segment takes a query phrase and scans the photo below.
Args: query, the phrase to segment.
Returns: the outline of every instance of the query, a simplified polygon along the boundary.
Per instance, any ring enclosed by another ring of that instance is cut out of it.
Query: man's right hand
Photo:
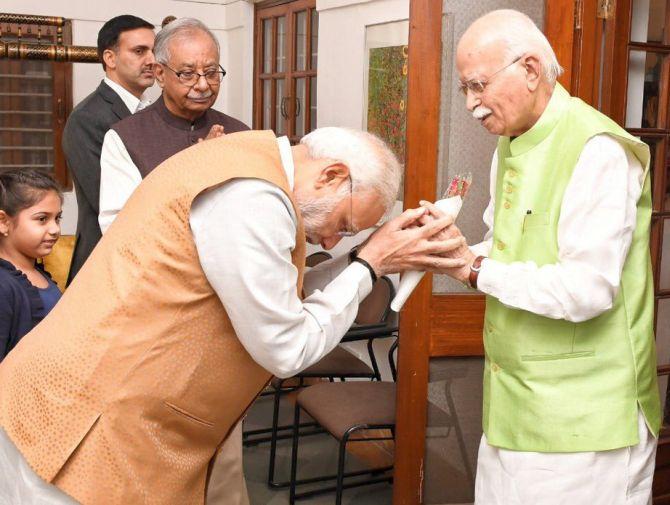
[[[453,219],[449,216],[442,217],[421,225],[421,219],[428,211],[424,208],[406,210],[403,214],[386,223],[372,235],[358,253],[358,257],[368,262],[379,276],[408,270],[437,271],[465,266],[465,260],[461,258],[450,258],[442,256],[463,246],[464,242],[463,237],[444,239],[437,238],[442,231],[453,223]]]
[[[201,142],[207,140],[213,139],[225,135],[224,127],[222,125],[216,124],[211,127],[211,128],[207,135],[204,139],[202,138],[198,139],[198,142]]]

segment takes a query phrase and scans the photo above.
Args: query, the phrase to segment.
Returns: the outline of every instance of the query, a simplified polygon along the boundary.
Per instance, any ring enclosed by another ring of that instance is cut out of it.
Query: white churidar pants
[[[568,453],[546,453],[511,451],[494,447],[488,444],[486,436],[482,436],[479,450],[475,491],[475,505],[651,505],[652,482],[654,471],[657,441],[647,428],[644,417],[640,411],[638,418],[639,445],[608,451]]]

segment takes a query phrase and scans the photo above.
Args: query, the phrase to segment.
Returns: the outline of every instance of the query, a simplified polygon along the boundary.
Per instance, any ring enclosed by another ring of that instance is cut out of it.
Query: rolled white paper
[[[390,305],[391,309],[396,312],[400,311],[404,304],[423,277],[426,272],[420,271],[407,271],[402,276],[398,288],[397,293]],[[441,211],[452,216],[454,221],[459,214],[463,201],[459,195],[452,197],[436,201],[435,204]]]

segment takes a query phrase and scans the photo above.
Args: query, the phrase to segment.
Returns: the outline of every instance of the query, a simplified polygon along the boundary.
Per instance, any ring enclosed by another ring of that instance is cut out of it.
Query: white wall
[[[39,0],[2,0],[1,12],[40,15],[61,16],[72,20],[73,45],[96,46],[98,31],[107,20],[120,14],[130,14],[138,16],[150,22],[160,29],[161,21],[168,15],[179,17],[194,17],[200,19],[216,34],[221,46],[221,63],[227,71],[215,108],[241,120],[251,126],[253,94],[253,5],[245,0],[200,0],[196,2],[188,0],[117,0],[113,2],[101,2],[89,0],[69,0],[58,3]],[[73,65],[73,100],[74,106],[95,89],[104,75],[101,64],[77,63]],[[76,201],[72,193],[66,195],[64,207],[63,234],[74,234],[76,227]],[[149,92],[154,98],[160,94],[160,89],[155,85]]]
[[[400,20],[409,19],[409,0],[317,0],[317,9],[319,13],[319,52],[317,97],[318,107],[317,122],[318,126],[345,126],[355,128],[363,128],[364,81],[366,56],[365,51],[365,34],[366,26]]]

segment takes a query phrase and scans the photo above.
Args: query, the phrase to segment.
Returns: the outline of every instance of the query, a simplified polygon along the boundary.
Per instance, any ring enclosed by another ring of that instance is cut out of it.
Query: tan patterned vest
[[[201,269],[189,224],[190,207],[197,194],[234,178],[259,178],[277,185],[292,198],[282,166],[275,136],[270,132],[241,132],[198,144],[171,157],[150,174],[135,192],[54,310],[32,332],[26,335],[0,366],[0,424],[35,471],[83,504],[203,504],[209,462],[226,436],[270,378],[270,374],[253,361],[237,339],[228,316]],[[299,272],[297,292],[301,292],[305,249],[304,231],[300,221],[292,260]]]

